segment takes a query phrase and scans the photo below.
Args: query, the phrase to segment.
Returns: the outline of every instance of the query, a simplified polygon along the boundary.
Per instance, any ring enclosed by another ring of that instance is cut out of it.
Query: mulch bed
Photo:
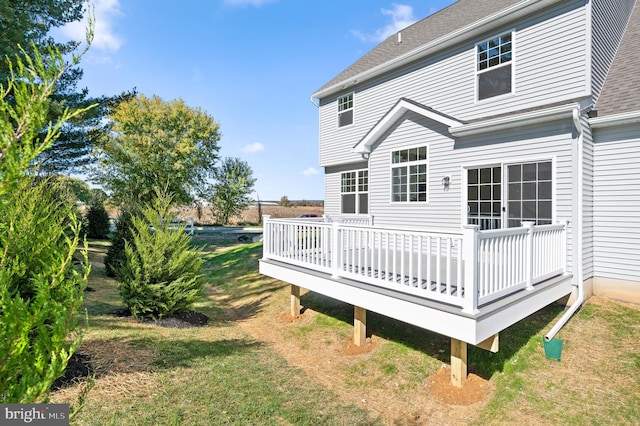
[[[77,382],[81,379],[89,377],[93,372],[90,361],[90,356],[88,355],[76,352],[70,357],[63,375],[54,381],[50,389],[53,391],[64,388]]]
[[[198,327],[207,325],[210,319],[207,315],[193,311],[186,311],[188,312],[179,313],[172,316],[166,317],[160,319],[144,318],[137,319],[140,322],[154,324],[162,327],[171,328],[180,328],[178,329],[193,327]],[[127,308],[115,310],[111,314],[117,317],[131,317],[131,313]]]

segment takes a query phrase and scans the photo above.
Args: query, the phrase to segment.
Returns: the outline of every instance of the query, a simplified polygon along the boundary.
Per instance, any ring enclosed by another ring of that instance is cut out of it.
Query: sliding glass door
[[[504,164],[489,167],[467,168],[467,223],[480,226],[480,230],[495,229],[521,226],[522,221],[531,221],[539,225],[552,223],[553,215],[552,182],[552,161],[540,161],[539,162]],[[501,184],[506,181],[506,185]]]

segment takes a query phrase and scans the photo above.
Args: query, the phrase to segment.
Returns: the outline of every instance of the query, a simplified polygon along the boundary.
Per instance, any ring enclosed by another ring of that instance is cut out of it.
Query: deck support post
[[[291,316],[295,318],[299,316],[301,307],[300,300],[300,287],[292,284],[290,287],[291,298],[290,309]]]
[[[366,343],[366,309],[354,305],[354,344],[359,347],[363,347]]]
[[[462,387],[467,379],[467,343],[453,338],[451,338],[451,385],[458,387]]]

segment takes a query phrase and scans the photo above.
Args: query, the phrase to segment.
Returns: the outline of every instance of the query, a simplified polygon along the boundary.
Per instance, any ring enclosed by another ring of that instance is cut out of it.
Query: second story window
[[[392,152],[391,182],[392,202],[427,202],[427,146],[421,147],[401,150]]]
[[[353,93],[347,94],[349,95],[342,96],[338,98],[338,127],[342,127],[353,123]]]
[[[481,100],[512,92],[512,62],[513,56],[512,33],[507,33],[481,43],[477,45],[476,49],[478,100]]]

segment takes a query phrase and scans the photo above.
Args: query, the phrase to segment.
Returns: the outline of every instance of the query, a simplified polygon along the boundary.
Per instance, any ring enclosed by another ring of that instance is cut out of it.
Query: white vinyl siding
[[[592,47],[593,51],[592,74],[593,101],[596,102],[616,53],[636,0],[592,0],[592,20],[593,24]]]
[[[339,128],[335,116],[337,109],[337,96],[321,100],[319,112],[320,126],[320,165],[325,166],[361,161],[360,155],[350,151],[401,97],[406,97],[457,119],[465,121],[586,96],[589,88],[585,87],[587,72],[586,8],[581,0],[548,9],[518,24],[511,23],[502,30],[472,40],[383,78],[357,86],[353,89],[357,104],[357,121],[351,126]],[[476,44],[486,38],[512,30],[517,43],[513,81],[514,93],[507,97],[499,97],[476,102]]]
[[[640,281],[640,207],[640,128],[636,125],[595,130],[594,137],[593,226],[593,276],[598,277],[634,281]]]
[[[582,239],[583,253],[583,277],[585,280],[593,277],[593,253],[594,249],[593,230],[593,219],[594,221],[593,204],[594,170],[594,150],[592,130],[589,125],[586,113],[581,116],[581,122],[583,130],[583,199],[582,207],[583,215],[583,232]]]

